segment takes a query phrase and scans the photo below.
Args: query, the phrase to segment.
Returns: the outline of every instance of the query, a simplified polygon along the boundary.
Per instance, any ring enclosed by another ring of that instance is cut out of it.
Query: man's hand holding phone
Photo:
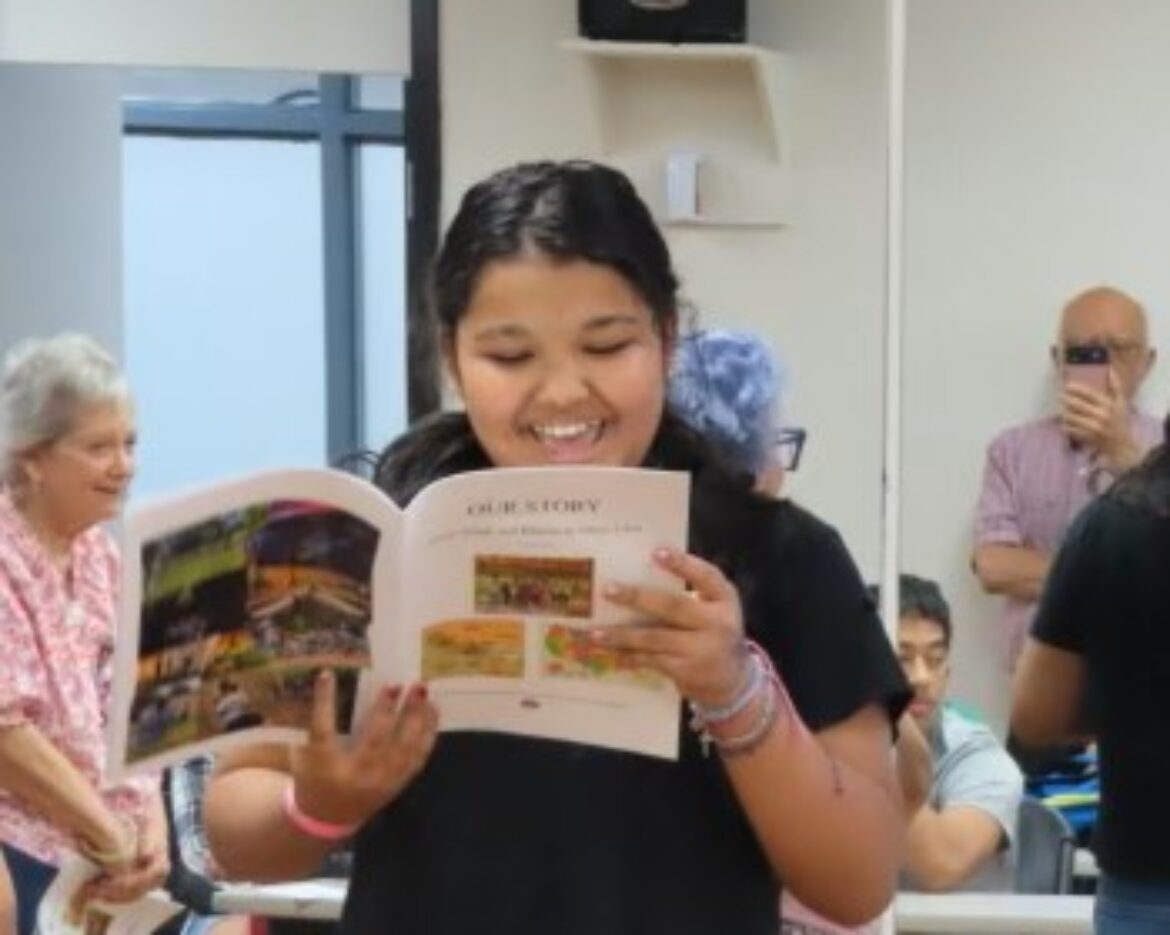
[[[1097,455],[1100,463],[1112,473],[1117,473],[1130,467],[1140,459],[1140,452],[1131,434],[1129,402],[1124,393],[1116,373],[1110,364],[1108,347],[1100,345],[1069,345],[1064,349],[1061,373],[1063,382],[1061,419],[1064,430],[1074,445],[1087,447]]]

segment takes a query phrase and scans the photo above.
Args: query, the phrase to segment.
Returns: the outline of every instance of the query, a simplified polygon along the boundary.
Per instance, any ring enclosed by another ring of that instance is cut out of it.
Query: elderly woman
[[[156,779],[142,779],[112,787],[103,778],[105,720],[115,619],[118,560],[112,541],[99,524],[116,516],[133,473],[134,426],[127,386],[113,359],[91,340],[75,334],[22,343],[7,356],[0,379],[0,621],[4,649],[0,656],[0,839],[15,891],[18,933],[31,933],[40,899],[63,859],[72,852],[81,853],[100,868],[89,895],[117,902],[134,900],[163,881],[168,867],[166,829]]]

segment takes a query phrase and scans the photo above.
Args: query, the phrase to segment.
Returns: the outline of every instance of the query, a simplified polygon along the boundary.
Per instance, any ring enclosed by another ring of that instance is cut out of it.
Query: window
[[[124,90],[124,277],[127,367],[138,401],[142,442],[137,493],[146,494],[260,468],[320,465],[363,447],[380,447],[406,425],[406,192],[401,80],[362,79],[359,107],[358,81],[346,77],[272,73],[150,71],[131,72]]]

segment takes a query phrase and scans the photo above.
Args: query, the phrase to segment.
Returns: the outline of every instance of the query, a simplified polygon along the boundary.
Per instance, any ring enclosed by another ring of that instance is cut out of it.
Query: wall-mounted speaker
[[[746,0],[578,0],[579,33],[586,38],[600,40],[687,43],[693,42],[732,43],[746,41]]]

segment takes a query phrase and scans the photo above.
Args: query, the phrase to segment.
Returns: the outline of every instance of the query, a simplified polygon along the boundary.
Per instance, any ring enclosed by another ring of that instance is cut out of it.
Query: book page
[[[268,472],[131,508],[123,524],[123,576],[110,731],[110,773],[116,777],[134,769],[158,767],[238,743],[297,738],[309,722],[315,673],[327,666],[337,674],[340,730],[348,730],[365,689],[371,685],[370,621],[389,621],[397,617],[397,587],[374,587],[374,581],[394,583],[403,521],[397,507],[369,482],[334,470]]]
[[[686,548],[689,478],[686,474],[632,469],[555,467],[481,471],[449,478],[426,489],[409,509],[404,549],[407,557],[404,626],[395,630],[394,658],[427,681],[440,710],[442,730],[494,730],[579,742],[671,758],[677,757],[680,705],[673,683],[654,671],[627,666],[624,659],[590,639],[592,629],[632,619],[601,596],[607,582],[637,583],[681,590],[681,582],[659,569],[651,558],[656,547]]]
[[[182,906],[168,898],[165,893],[155,891],[132,903],[121,904],[93,901],[80,908],[73,905],[73,899],[80,887],[99,872],[95,866],[79,857],[63,863],[37,909],[37,935],[149,935],[165,922],[183,910]]]

